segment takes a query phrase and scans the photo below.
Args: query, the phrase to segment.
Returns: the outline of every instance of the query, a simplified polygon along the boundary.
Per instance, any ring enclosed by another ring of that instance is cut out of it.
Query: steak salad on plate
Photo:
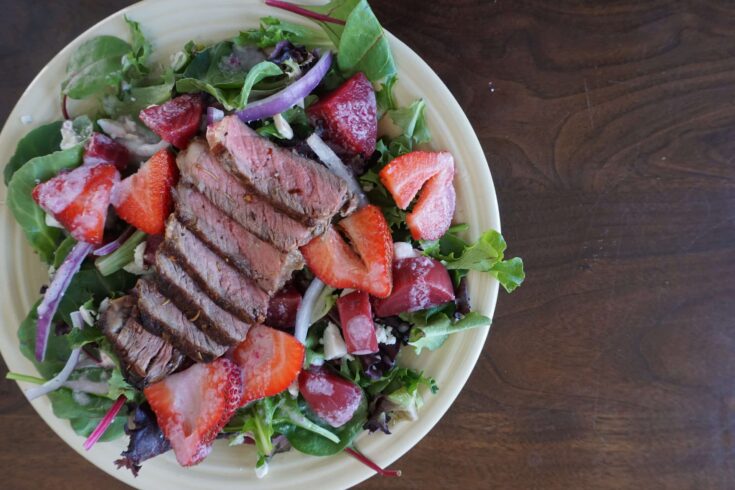
[[[263,476],[273,455],[290,449],[323,457],[345,451],[385,476],[398,473],[379,469],[353,443],[362,431],[390,433],[396,421],[417,419],[425,396],[442,396],[430,374],[403,365],[401,353],[438,350],[450,335],[490,324],[490,318],[472,310],[467,292],[468,271],[492,274],[509,293],[524,281],[522,260],[504,258],[506,243],[496,230],[482,230],[475,241],[467,241],[467,226],[453,222],[456,199],[453,178],[459,165],[450,153],[431,147],[423,99],[399,107],[392,93],[399,76],[386,37],[366,1],[336,0],[317,8],[270,0],[265,2],[317,21],[322,32],[271,17],[261,18],[260,27],[208,46],[190,42],[163,64],[151,63],[152,45],[138,22],[129,18],[130,40],[104,35],[85,41],[70,58],[61,88],[63,120],[36,127],[22,139],[4,171],[8,205],[34,251],[49,267],[49,283],[19,328],[20,351],[34,363],[40,376],[11,372],[8,378],[38,384],[26,392],[29,399],[48,396],[58,417],[68,419],[88,450],[98,441],[127,437],[130,443],[116,463],[137,473],[144,461],[171,450],[182,467],[198,464],[210,453],[215,438],[255,446],[255,472]]]

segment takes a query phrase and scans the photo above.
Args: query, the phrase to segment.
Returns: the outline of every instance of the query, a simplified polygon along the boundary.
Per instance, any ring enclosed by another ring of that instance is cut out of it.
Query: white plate
[[[127,39],[128,33],[123,18],[124,14],[142,23],[143,30],[154,43],[156,59],[166,61],[190,39],[212,42],[228,38],[245,28],[256,27],[259,17],[270,15],[308,25],[304,19],[266,6],[258,0],[156,0],[139,3],[118,12],[89,29],[61,51],[38,75],[21,97],[0,134],[0,162],[7,162],[14,152],[17,141],[34,126],[60,119],[59,89],[67,59],[81,42],[99,34],[111,34]],[[267,488],[271,490],[290,488],[347,488],[371,476],[375,473],[346,455],[323,458],[306,456],[294,451],[274,457],[267,480],[257,480],[252,469],[256,460],[251,447],[230,448],[219,441],[206,462],[189,469],[180,468],[170,453],[146,462],[137,479],[128,470],[118,470],[113,463],[123,449],[125,441],[98,444],[88,453],[82,449],[83,439],[73,432],[67,421],[55,418],[47,398],[32,402],[33,407],[59,437],[96,466],[130,485],[147,489],[178,488],[215,488],[220,489]],[[433,137],[433,148],[449,150],[457,161],[457,221],[470,223],[472,239],[485,229],[501,230],[494,187],[481,146],[463,111],[445,85],[424,61],[397,38],[388,35],[401,74],[396,93],[399,102],[403,104],[422,96],[427,102],[428,121]],[[388,466],[411,448],[436,424],[458,395],[481,353],[489,329],[484,327],[452,336],[440,350],[406,360],[435,378],[441,390],[435,396],[428,393],[418,421],[397,424],[392,435],[362,435],[357,441],[357,447],[381,466]],[[16,333],[18,326],[38,296],[39,287],[47,280],[46,270],[28,246],[5,203],[7,189],[0,185],[0,269],[3,273],[0,285],[0,351],[10,371],[35,374],[32,364],[20,354]],[[492,318],[499,284],[486,276],[470,275],[470,291],[475,309]],[[21,124],[21,116],[32,115],[32,125]]]

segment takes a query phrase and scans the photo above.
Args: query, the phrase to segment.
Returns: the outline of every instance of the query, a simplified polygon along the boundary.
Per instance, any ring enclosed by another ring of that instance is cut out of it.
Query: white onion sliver
[[[312,133],[306,141],[309,146],[324,164],[335,174],[346,182],[350,190],[358,200],[358,208],[365,206],[368,202],[366,197],[363,191],[354,175],[334,152],[316,133]]]
[[[70,356],[61,372],[56,376],[42,385],[28,390],[25,393],[29,401],[33,400],[54,391],[62,386],[66,381],[76,366],[80,356],[81,348],[77,348],[72,351]]]
[[[307,336],[308,330],[311,325],[312,312],[316,302],[319,298],[321,293],[326,286],[319,278],[314,278],[305,293],[297,312],[295,323],[295,328],[294,337],[304,345]]]

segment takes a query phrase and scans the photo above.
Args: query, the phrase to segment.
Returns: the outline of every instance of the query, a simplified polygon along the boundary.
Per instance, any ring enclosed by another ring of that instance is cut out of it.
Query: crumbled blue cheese
[[[392,328],[390,327],[376,324],[376,334],[377,340],[379,344],[392,345],[396,343],[397,339],[392,333]]]
[[[324,346],[324,356],[326,360],[331,360],[341,358],[347,355],[347,350],[346,345],[341,335],[339,327],[330,321],[324,331],[322,342]]]
[[[63,228],[63,225],[56,220],[53,216],[47,213],[45,215],[45,222],[46,226],[56,228]]]
[[[80,143],[79,136],[75,131],[73,127],[73,122],[70,120],[65,120],[62,125],[60,132],[61,132],[62,140],[60,144],[60,149],[65,150],[69,149],[75,146]]]
[[[140,126],[129,116],[124,116],[115,120],[111,119],[98,119],[97,123],[103,131],[117,142],[124,146],[136,157],[142,159],[146,159],[150,157],[160,150],[168,147],[169,143],[159,138],[151,132]]]
[[[287,390],[289,394],[292,398],[297,398],[299,393],[299,389],[298,378],[291,383],[287,389]]]
[[[394,260],[417,257],[420,255],[418,251],[414,249],[411,243],[405,242],[394,242]]]
[[[294,134],[293,130],[287,120],[280,114],[276,114],[273,118],[275,126],[281,136],[286,139],[289,140],[293,138]]]

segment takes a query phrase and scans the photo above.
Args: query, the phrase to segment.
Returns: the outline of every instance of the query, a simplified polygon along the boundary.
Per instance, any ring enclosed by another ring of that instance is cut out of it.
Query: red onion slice
[[[102,256],[107,255],[113,252],[119,248],[132,234],[135,228],[132,227],[128,227],[117,239],[110,242],[94,250],[93,255],[98,256]]]
[[[352,172],[341,160],[336,154],[316,133],[312,133],[306,141],[309,146],[323,163],[335,174],[346,182],[351,192],[356,198],[358,202],[358,208],[364,207],[368,201],[360,185]]]
[[[44,361],[52,320],[58,308],[60,302],[73,277],[80,268],[82,263],[87,256],[93,249],[93,245],[83,242],[78,242],[72,249],[56,272],[52,281],[45,293],[42,301],[37,309],[38,318],[36,336],[35,354],[38,361]]]
[[[287,110],[311,93],[319,84],[329,70],[331,66],[333,56],[331,51],[326,51],[315,65],[305,74],[300,78],[280,91],[270,96],[247,105],[236,113],[243,122],[249,122],[274,116]]]
[[[125,395],[120,395],[116,401],[84,443],[83,448],[88,451],[101,437],[114,420],[114,419],[124,404],[127,400]]]

